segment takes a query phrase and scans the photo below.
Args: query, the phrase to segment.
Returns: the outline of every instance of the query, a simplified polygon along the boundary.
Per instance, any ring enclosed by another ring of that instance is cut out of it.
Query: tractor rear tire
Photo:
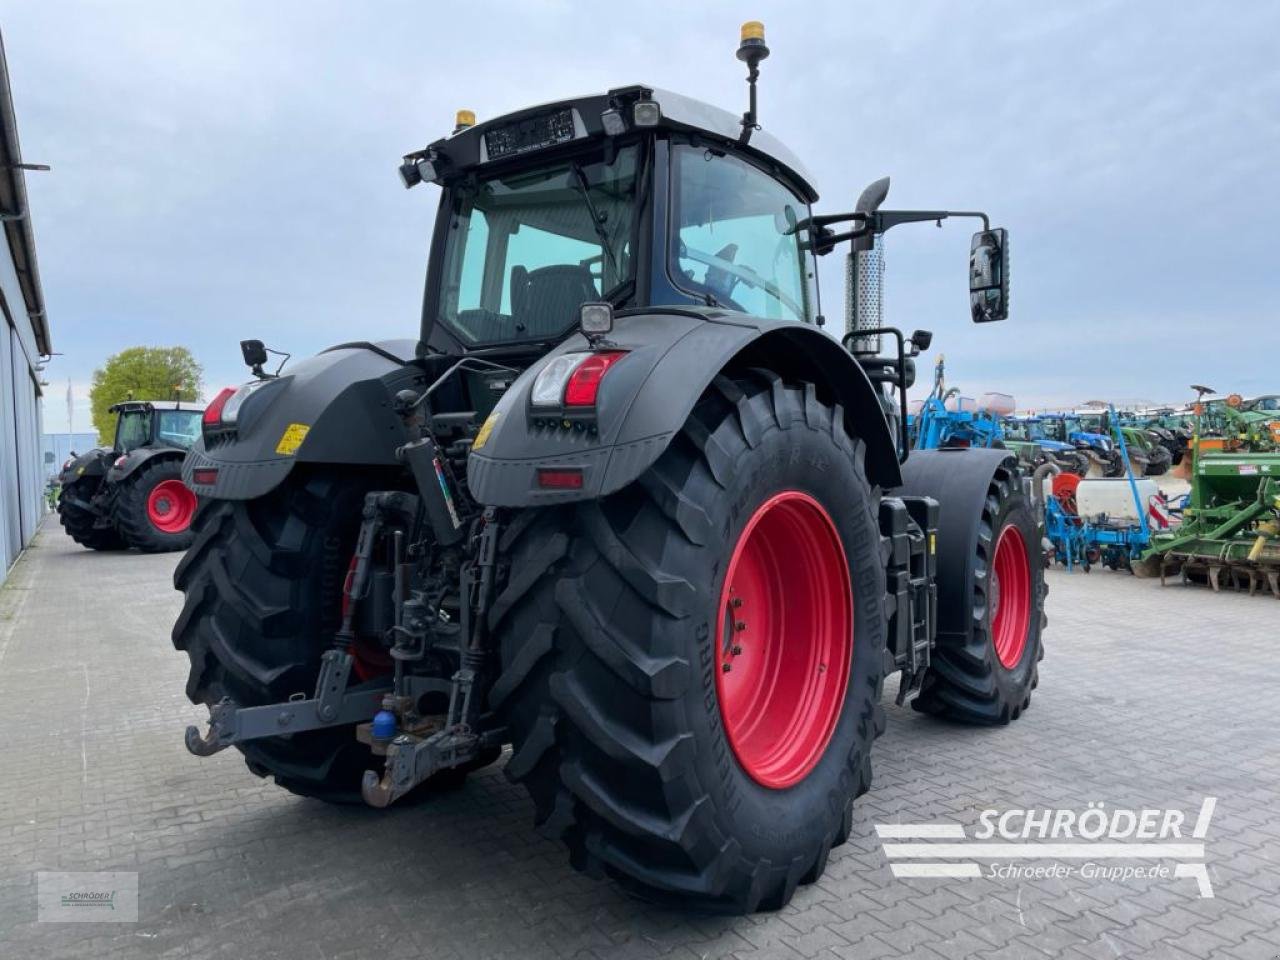
[[[763,370],[715,378],[666,452],[637,482],[603,500],[525,512],[505,531],[499,551],[513,573],[490,614],[503,666],[489,699],[512,730],[513,748],[506,775],[528,788],[541,832],[566,843],[575,868],[609,876],[642,899],[731,914],[780,908],[824,871],[830,850],[850,835],[853,799],[869,788],[871,743],[883,729],[884,551],[876,520],[878,497],[865,475],[863,445],[846,434],[842,411],[819,400],[813,384],[790,384]],[[793,683],[786,697],[769,693]]]
[[[1046,593],[1038,524],[1017,476],[1007,462],[996,470],[989,486],[973,541],[967,547],[974,559],[970,582],[938,582],[939,592],[960,590],[971,602],[956,605],[966,622],[939,622],[938,640],[919,695],[912,703],[916,710],[968,723],[989,725],[1008,724],[1029,707],[1031,694],[1038,682],[1038,663],[1043,657],[1044,598]],[[940,541],[938,551],[966,549],[966,545]],[[940,595],[939,610],[947,607]]]
[[[228,695],[241,707],[281,702],[296,694],[313,695],[322,652],[331,647],[341,616],[343,586],[355,546],[365,493],[379,488],[376,477],[296,470],[281,486],[255,501],[203,501],[193,526],[195,540],[175,570],[174,585],[185,594],[184,606],[171,634],[176,648],[187,652],[192,662],[186,692],[193,703],[211,705]],[[336,803],[361,803],[360,781],[366,768],[381,773],[384,761],[356,740],[351,725],[238,743],[250,770],[260,777],[273,776],[277,784],[294,793]],[[427,782],[435,787],[458,784],[468,772],[459,767]],[[401,804],[426,792],[413,791]]]
[[[1172,464],[1172,456],[1167,448],[1163,446],[1156,446],[1146,468],[1145,475],[1150,476],[1161,476],[1168,472]]]
[[[67,534],[78,544],[87,548],[102,551],[124,550],[128,546],[114,526],[98,526],[96,514],[70,503],[65,497],[60,495],[57,506],[59,521]],[[101,479],[95,483],[84,478],[62,488],[62,492],[85,502],[90,502]]]

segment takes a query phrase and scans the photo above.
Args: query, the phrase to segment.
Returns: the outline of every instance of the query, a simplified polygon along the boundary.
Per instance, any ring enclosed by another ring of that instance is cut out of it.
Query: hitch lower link
[[[493,590],[498,525],[487,511],[479,537],[479,557],[461,570],[464,597],[460,634],[469,640],[460,655],[461,664],[451,679],[405,675],[399,661],[393,678],[347,687],[354,662],[351,652],[353,609],[363,598],[374,542],[388,512],[412,513],[412,499],[398,492],[368,494],[353,569],[344,592],[350,602],[336,638],[339,644],[322,655],[314,696],[306,700],[301,693],[282,703],[244,708],[227,697],[210,707],[209,731],[202,736],[195,725],[186,728],[185,745],[196,756],[209,756],[232,745],[256,739],[356,724],[355,737],[385,759],[383,773],[365,770],[361,786],[362,798],[371,806],[384,808],[436,773],[469,763],[485,749],[502,745],[504,730],[476,731],[478,711],[473,694],[484,659],[484,616]],[[421,659],[427,630],[420,615],[406,617],[406,611],[422,606],[410,598],[400,535],[396,533],[397,602],[397,635],[412,641],[406,647],[399,639],[390,654],[396,661]],[[419,715],[417,704],[426,693],[448,694],[448,713],[444,717]],[[392,722],[386,735],[379,732],[383,717]]]
[[[438,771],[467,763],[492,739],[475,735],[459,718],[467,713],[474,672],[461,670],[451,682],[436,678],[406,677],[401,680],[408,695],[398,698],[389,684],[364,685],[348,691],[347,684],[353,656],[337,649],[324,653],[314,698],[304,699],[300,695],[282,703],[244,708],[227,697],[210,707],[209,731],[202,736],[197,726],[187,726],[184,743],[191,753],[205,758],[238,743],[269,737],[356,724],[356,738],[369,744],[375,754],[385,754],[385,768],[381,777],[373,770],[364,771],[361,794],[369,805],[383,809]],[[376,714],[401,700],[403,714],[412,716],[411,704],[425,693],[451,693],[450,723],[423,717],[388,740],[379,740],[369,729]]]
[[[330,649],[323,654],[314,698],[306,699],[300,694],[282,703],[243,708],[227,697],[210,707],[209,731],[202,736],[196,726],[187,726],[184,745],[196,756],[209,756],[237,743],[265,737],[297,733],[371,720],[381,706],[384,697],[392,691],[389,684],[346,690],[353,659],[350,653]]]

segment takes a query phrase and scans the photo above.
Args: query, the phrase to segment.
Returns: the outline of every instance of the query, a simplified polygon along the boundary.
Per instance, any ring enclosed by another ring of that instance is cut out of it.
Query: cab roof
[[[737,143],[742,132],[741,116],[696,99],[648,85],[636,84],[607,91],[540,104],[502,115],[461,130],[405,158],[407,162],[432,156],[443,159],[441,175],[447,178],[450,170],[467,171],[517,156],[525,156],[570,144],[579,144],[608,137],[602,116],[608,110],[618,110],[627,125],[627,134],[638,129],[672,130],[699,134],[726,147],[760,159],[776,168],[811,203],[819,198],[811,176],[797,156],[777,138],[764,129],[754,130],[747,145]],[[657,103],[662,115],[656,124],[638,128],[631,119],[633,104],[643,100]],[[501,146],[493,142],[499,133],[504,134]]]
[[[201,411],[205,410],[205,405],[200,403],[168,400],[126,400],[113,405],[108,408],[108,412],[127,412],[137,410],[162,410]]]

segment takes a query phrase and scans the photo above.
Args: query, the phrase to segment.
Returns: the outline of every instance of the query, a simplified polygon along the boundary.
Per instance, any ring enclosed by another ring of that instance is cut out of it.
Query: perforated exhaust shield
[[[884,259],[879,237],[876,237],[871,250],[855,250],[846,256],[846,333],[872,329],[881,326]],[[881,351],[881,337],[877,335],[854,338],[851,347],[853,353],[863,355],[875,355]]]

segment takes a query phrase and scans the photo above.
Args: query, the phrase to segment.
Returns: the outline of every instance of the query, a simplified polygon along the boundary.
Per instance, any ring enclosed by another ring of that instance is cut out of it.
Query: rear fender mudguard
[[[1017,457],[1009,450],[981,448],[942,448],[913,451],[902,466],[903,485],[891,493],[896,496],[930,496],[939,502],[939,522],[936,547],[939,633],[968,633],[974,596],[967,586],[972,581],[978,528],[989,487],[997,469],[1002,465],[1017,473]]]
[[[200,496],[222,499],[255,499],[279,485],[297,463],[314,462],[342,465],[379,466],[395,465],[395,449],[409,438],[393,407],[396,392],[424,383],[423,370],[408,364],[414,354],[414,341],[389,341],[371,345],[349,345],[333,348],[293,365],[289,373],[266,383],[247,398],[239,412],[235,431],[211,439],[201,438],[187,455],[183,468],[183,480]],[[217,468],[214,483],[195,483],[194,472]]]
[[[770,321],[719,312],[655,311],[618,317],[610,337],[611,347],[628,351],[628,356],[614,365],[601,383],[594,424],[554,421],[529,405],[534,378],[554,356],[590,349],[585,337],[574,335],[523,373],[500,400],[468,459],[468,484],[473,497],[484,505],[516,507],[599,498],[627,486],[656,461],[688,417],[701,394],[725,367],[765,366],[783,375],[816,383],[820,396],[842,406],[847,430],[866,441],[866,469],[873,485],[896,486],[900,479],[896,447],[876,391],[861,368],[837,341],[817,328],[793,322]],[[579,468],[584,481],[578,490],[539,489],[538,468]]]
[[[109,484],[119,483],[134,474],[143,464],[165,459],[180,461],[185,457],[186,451],[172,447],[145,447],[135,449],[128,454],[123,464],[117,467],[113,463],[107,472],[106,479]]]
[[[59,475],[58,480],[61,485],[65,486],[83,479],[101,478],[107,473],[115,453],[112,449],[104,447],[91,449],[75,457]]]

